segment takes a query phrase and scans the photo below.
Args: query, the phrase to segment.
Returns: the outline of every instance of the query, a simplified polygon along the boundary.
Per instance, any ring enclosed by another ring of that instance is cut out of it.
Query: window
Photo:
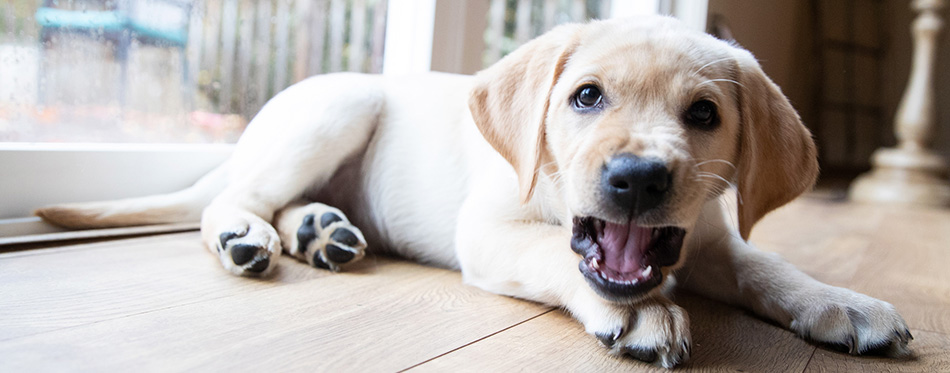
[[[273,95],[293,83],[313,74],[340,71],[381,72],[387,0],[320,1],[304,0],[60,0],[13,0],[0,6],[0,61],[3,72],[0,79],[0,141],[35,142],[183,143],[234,143],[253,114]]]

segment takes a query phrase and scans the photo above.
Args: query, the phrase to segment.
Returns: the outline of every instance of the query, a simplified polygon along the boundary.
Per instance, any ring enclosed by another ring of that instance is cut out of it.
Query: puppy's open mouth
[[[618,224],[591,217],[574,217],[573,225],[572,249],[583,257],[579,267],[595,291],[605,298],[616,301],[630,300],[644,294],[659,285],[663,280],[661,267],[674,265],[679,259],[680,251],[686,231],[678,227],[642,227],[632,221],[627,224]]]

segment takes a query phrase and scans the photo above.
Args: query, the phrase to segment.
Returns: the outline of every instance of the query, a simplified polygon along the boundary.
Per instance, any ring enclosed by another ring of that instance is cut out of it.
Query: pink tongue
[[[619,273],[628,273],[640,270],[642,266],[640,261],[652,238],[652,228],[638,226],[634,223],[623,225],[606,222],[599,243],[604,253],[604,264],[610,269]]]

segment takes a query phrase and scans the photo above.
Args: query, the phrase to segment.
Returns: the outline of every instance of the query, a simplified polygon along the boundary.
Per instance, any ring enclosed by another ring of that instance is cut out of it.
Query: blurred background
[[[387,22],[407,22],[405,13],[390,9],[398,0],[10,0],[0,3],[0,142],[187,143],[232,143],[265,101],[284,88],[311,75],[340,71],[383,72],[387,65],[387,41],[399,35],[387,35]],[[736,41],[759,57],[764,69],[784,90],[818,139],[824,177],[850,178],[869,168],[872,150],[894,143],[893,119],[910,71],[912,43],[909,27],[914,15],[907,0],[776,0],[764,1],[705,0],[701,25],[710,33]],[[428,69],[470,74],[488,65],[526,41],[560,23],[615,16],[637,2],[616,0],[442,0],[435,2]],[[933,146],[946,159],[950,143],[949,70],[938,67],[950,57],[949,39],[944,37],[939,50],[936,80],[937,127]],[[664,1],[643,1],[670,15],[685,12]]]

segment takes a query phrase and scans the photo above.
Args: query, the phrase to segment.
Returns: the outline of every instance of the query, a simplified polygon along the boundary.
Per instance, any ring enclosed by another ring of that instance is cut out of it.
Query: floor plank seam
[[[466,343],[449,351],[445,352],[401,370],[397,371],[397,373],[402,373],[413,369],[462,349],[501,333],[542,316],[558,309],[552,307],[545,311],[531,317],[489,334],[468,343]]]
[[[109,245],[122,240],[135,240],[131,243],[136,244],[148,243],[154,241],[160,241],[169,238],[168,236],[179,234],[183,235],[192,233],[198,231],[189,231],[185,232],[176,232],[162,233],[151,235],[144,235],[140,237],[120,237],[112,239],[104,239],[103,241],[79,243],[65,243],[61,246],[56,246],[31,249],[17,249],[5,250],[0,246],[0,260],[47,255],[66,253],[82,250],[95,250],[113,248]]]
[[[86,250],[90,251],[113,248],[105,245],[98,247],[101,243],[93,243],[91,244],[80,244],[54,247],[35,249],[25,249],[21,251],[16,250],[0,253],[0,260],[6,260],[30,257],[53,255],[78,251]]]
[[[817,347],[812,347],[812,352],[803,368],[802,373],[806,372],[818,349]]]

